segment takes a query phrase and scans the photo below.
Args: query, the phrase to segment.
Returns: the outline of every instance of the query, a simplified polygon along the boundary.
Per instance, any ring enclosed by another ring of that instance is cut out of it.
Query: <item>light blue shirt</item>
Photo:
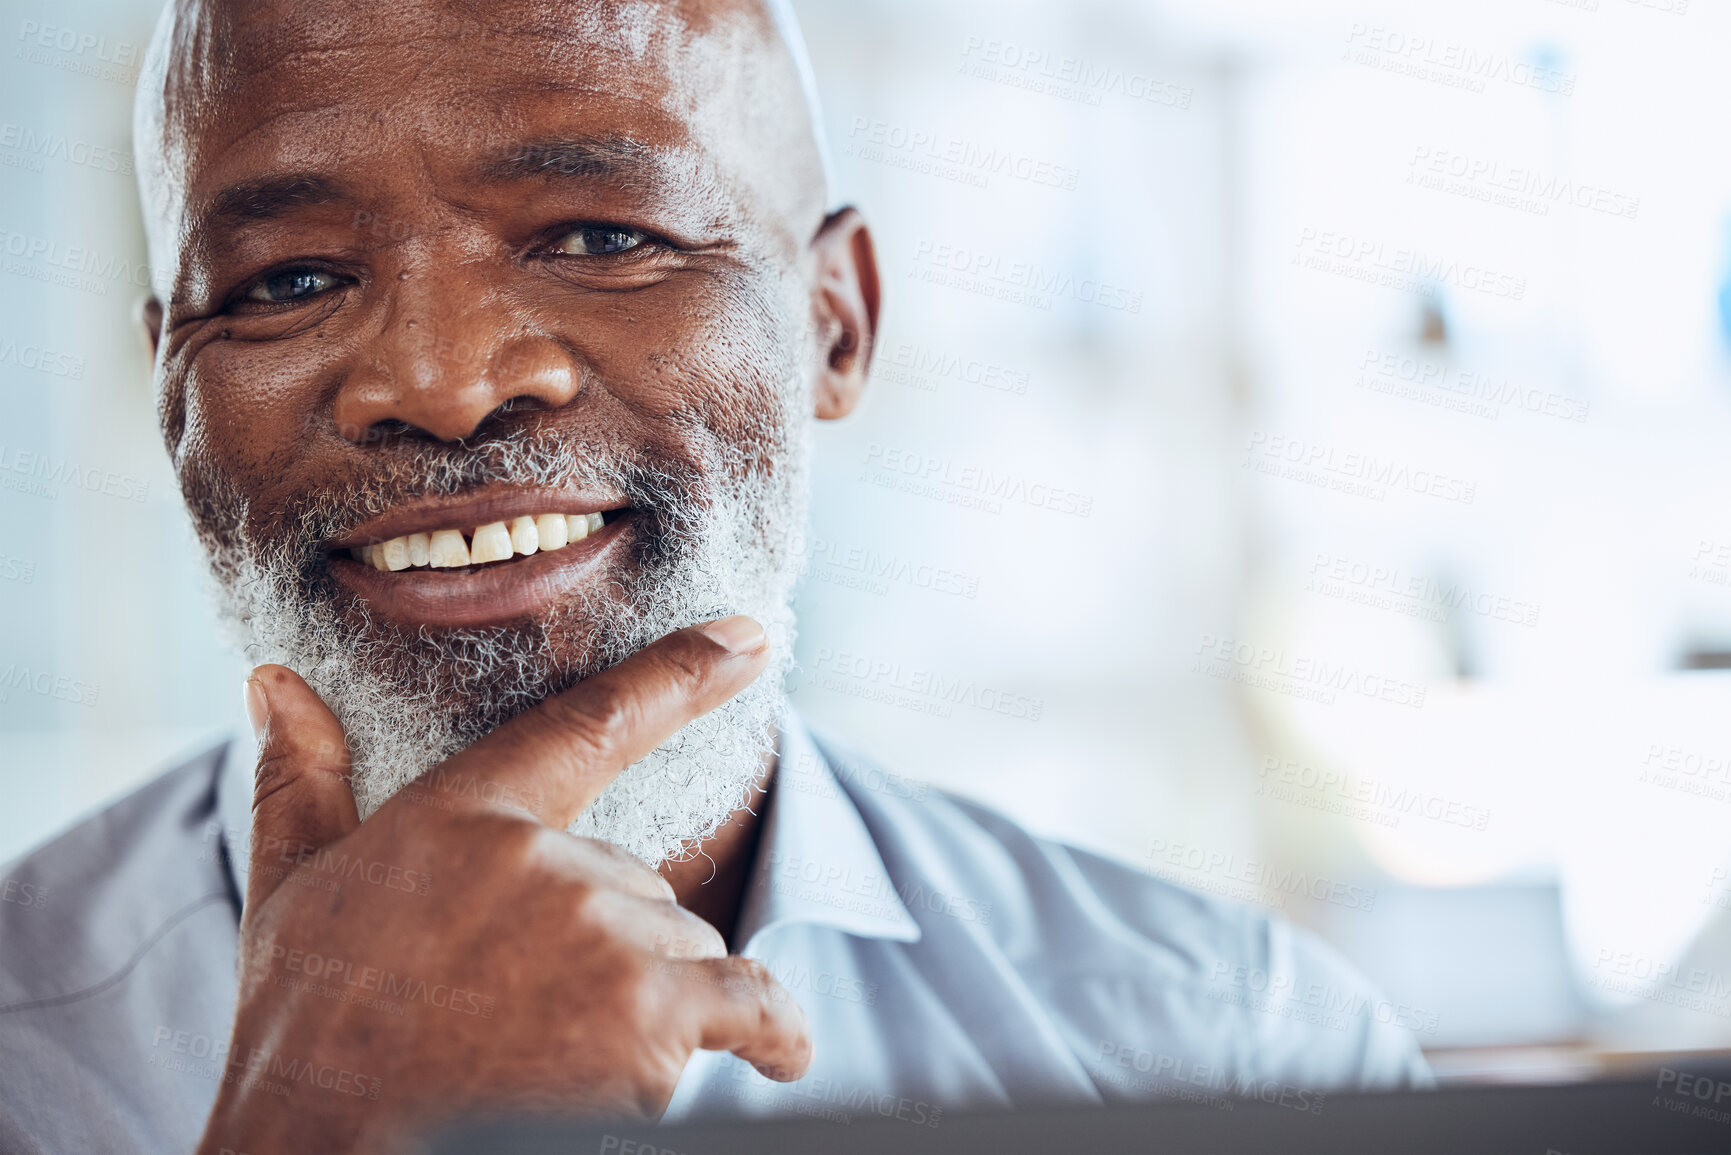
[[[744,954],[764,961],[806,1011],[816,1044],[813,1068],[795,1084],[772,1083],[732,1056],[700,1051],[682,1074],[667,1120],[794,1114],[840,1122],[877,1115],[931,1128],[955,1110],[1177,1098],[1228,1108],[1244,1095],[1314,1112],[1334,1090],[1425,1084],[1430,1079],[1412,1035],[1381,1011],[1388,1005],[1328,946],[1279,919],[1191,891],[1085,851],[1033,837],[1003,817],[852,757],[791,719],[783,729],[780,762],[736,937]],[[194,759],[0,871],[8,898],[0,904],[0,1150],[82,1152],[191,1149],[225,1072],[250,806],[251,744],[242,740]]]

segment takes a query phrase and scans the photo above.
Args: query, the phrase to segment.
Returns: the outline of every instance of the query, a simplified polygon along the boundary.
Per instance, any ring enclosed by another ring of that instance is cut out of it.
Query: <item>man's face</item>
[[[523,708],[677,627],[732,611],[764,619],[782,661],[734,705],[626,774],[580,825],[655,861],[712,830],[738,802],[759,767],[791,645],[792,535],[803,515],[805,437],[825,350],[814,335],[811,238],[822,222],[821,184],[792,66],[766,18],[749,6],[525,2],[364,4],[250,2],[182,19],[167,74],[159,174],[145,183],[155,265],[169,259],[157,371],[165,436],[198,530],[255,657],[293,665],[337,711],[355,749],[357,798],[366,814],[403,783]],[[558,531],[595,523],[604,524],[556,549]]]

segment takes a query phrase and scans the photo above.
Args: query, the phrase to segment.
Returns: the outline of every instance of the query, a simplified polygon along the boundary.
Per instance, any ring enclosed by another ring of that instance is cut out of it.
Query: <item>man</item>
[[[53,902],[0,910],[0,1145],[9,1150],[371,1150],[464,1109],[530,1108],[643,1117],[888,1114],[927,1127],[954,1110],[1191,1094],[1291,1094],[1424,1080],[1411,1036],[1377,1020],[1359,979],[1323,946],[1281,924],[1029,835],[972,804],[888,789],[808,731],[783,703],[811,420],[846,416],[867,379],[880,298],[871,237],[856,211],[830,208],[799,36],[784,5],[757,2],[186,0],[164,16],[141,79],[134,135],[156,295],[146,307],[164,437],[231,621],[260,664],[244,690],[258,749],[236,742],[177,769],[8,869]],[[1250,995],[1264,984],[1328,991],[1342,1016],[1289,1016]]]

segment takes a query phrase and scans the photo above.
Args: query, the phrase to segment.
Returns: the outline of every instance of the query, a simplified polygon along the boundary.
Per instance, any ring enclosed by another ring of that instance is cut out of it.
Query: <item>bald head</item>
[[[160,270],[159,297],[178,295],[180,245],[198,237],[218,173],[227,168],[302,167],[314,151],[340,168],[344,157],[390,155],[400,163],[489,162],[511,152],[540,152],[549,171],[567,159],[548,149],[548,107],[526,108],[525,95],[564,97],[568,137],[605,137],[636,150],[640,165],[684,171],[683,187],[668,194],[703,198],[702,212],[739,214],[804,241],[814,233],[828,206],[828,177],[808,59],[788,0],[468,0],[406,0],[388,5],[357,5],[347,0],[174,0],[163,13],[144,64],[135,107],[135,146],[153,268]]]

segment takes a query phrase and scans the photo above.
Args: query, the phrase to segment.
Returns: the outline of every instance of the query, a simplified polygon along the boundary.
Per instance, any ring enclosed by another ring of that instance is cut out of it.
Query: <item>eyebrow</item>
[[[516,181],[555,178],[606,180],[623,187],[643,191],[664,183],[675,168],[671,151],[620,135],[560,137],[517,143],[482,160],[480,174],[491,180]],[[302,172],[281,174],[233,184],[214,195],[206,215],[219,228],[235,229],[285,216],[298,209],[355,200],[350,187],[324,174]]]
[[[521,180],[547,177],[606,178],[617,180],[642,180],[666,171],[669,167],[667,152],[623,135],[554,138],[520,143],[487,159],[482,166],[483,175],[496,180]]]
[[[328,204],[349,198],[349,192],[341,183],[318,174],[286,174],[231,185],[219,192],[211,201],[209,216],[214,220],[231,226],[274,219],[300,207]]]

